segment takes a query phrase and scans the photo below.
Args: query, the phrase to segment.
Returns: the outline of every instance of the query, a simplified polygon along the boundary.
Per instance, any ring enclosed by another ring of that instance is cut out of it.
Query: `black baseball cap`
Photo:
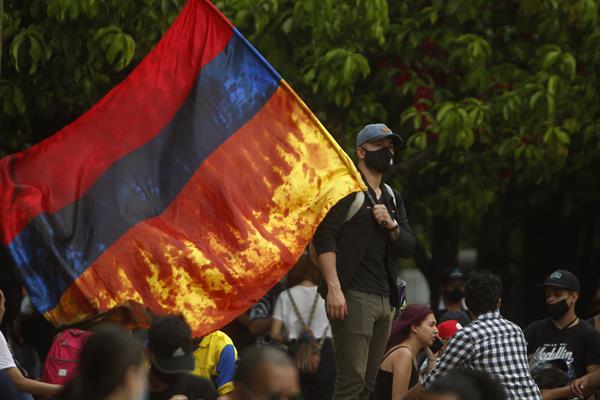
[[[466,276],[464,272],[459,268],[458,267],[454,267],[452,268],[446,269],[443,273],[442,280],[444,283],[456,280],[466,281]]]
[[[537,286],[550,286],[564,289],[569,291],[580,292],[581,288],[580,283],[577,277],[571,272],[563,269],[559,269],[551,273],[546,279],[543,284]]]
[[[191,330],[189,325],[181,315],[173,316],[169,315],[156,319],[152,324],[148,332],[148,348],[153,367],[163,374],[178,374],[194,370],[195,362],[193,354],[195,348],[194,347],[191,335]]]

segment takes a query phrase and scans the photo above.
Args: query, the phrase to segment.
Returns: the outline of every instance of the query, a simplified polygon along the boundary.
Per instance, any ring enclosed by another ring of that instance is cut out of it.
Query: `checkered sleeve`
[[[427,389],[436,380],[444,375],[451,370],[464,366],[465,362],[470,359],[474,350],[474,344],[470,336],[467,332],[460,330],[453,337],[448,344],[442,357],[438,361],[436,366],[430,373],[426,373],[423,375],[422,384]]]

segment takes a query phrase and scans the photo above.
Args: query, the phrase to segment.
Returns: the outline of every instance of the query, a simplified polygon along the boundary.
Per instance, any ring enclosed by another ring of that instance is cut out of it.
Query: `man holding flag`
[[[408,222],[401,195],[383,182],[383,174],[391,169],[403,142],[401,137],[390,130],[385,124],[369,124],[360,131],[356,140],[356,153],[358,160],[358,168],[368,188],[366,192],[353,193],[340,200],[331,210],[319,226],[313,240],[325,283],[320,289],[325,298],[335,344],[337,372],[333,400],[368,399],[373,389],[378,368],[386,347],[391,327],[391,317],[390,306],[399,306],[396,285],[397,274],[394,260],[398,257],[410,257],[414,250],[416,240]]]

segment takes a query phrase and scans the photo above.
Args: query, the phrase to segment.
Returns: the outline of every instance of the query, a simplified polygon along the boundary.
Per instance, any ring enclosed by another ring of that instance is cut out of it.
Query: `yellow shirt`
[[[214,382],[220,396],[224,395],[234,390],[233,383],[237,357],[237,351],[231,339],[224,332],[216,331],[212,333],[204,336],[198,347],[194,352],[195,364],[195,368],[193,374],[210,379]]]

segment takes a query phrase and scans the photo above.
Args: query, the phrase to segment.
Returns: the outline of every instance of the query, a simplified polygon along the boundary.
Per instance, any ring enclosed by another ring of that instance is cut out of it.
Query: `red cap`
[[[458,330],[462,329],[462,325],[458,321],[454,320],[448,320],[441,323],[437,326],[439,333],[439,338],[449,340]]]

